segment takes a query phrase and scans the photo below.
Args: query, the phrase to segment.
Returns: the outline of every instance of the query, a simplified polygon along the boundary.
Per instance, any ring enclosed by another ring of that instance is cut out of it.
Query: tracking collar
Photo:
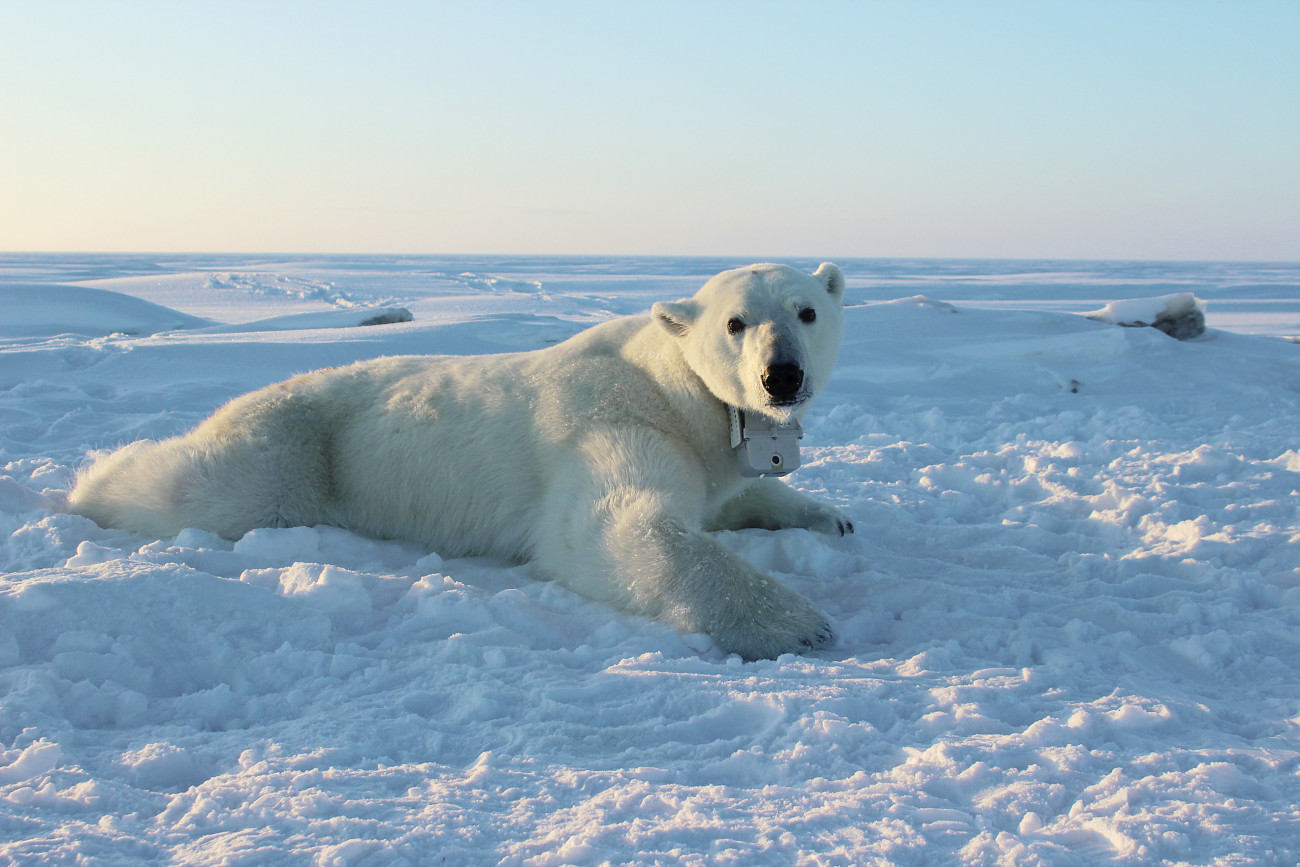
[[[750,478],[784,475],[801,466],[798,441],[804,436],[799,422],[793,418],[787,423],[774,422],[761,415],[747,416],[745,412],[733,406],[728,405],[731,444],[737,455],[741,475]]]

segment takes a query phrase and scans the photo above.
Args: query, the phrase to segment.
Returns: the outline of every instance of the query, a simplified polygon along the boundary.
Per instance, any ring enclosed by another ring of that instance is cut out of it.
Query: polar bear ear
[[[691,301],[685,300],[676,302],[658,302],[653,305],[651,312],[656,322],[676,338],[685,336],[698,317],[698,307]]]
[[[839,267],[833,263],[823,262],[813,276],[821,282],[829,294],[842,303],[846,284],[845,279]]]

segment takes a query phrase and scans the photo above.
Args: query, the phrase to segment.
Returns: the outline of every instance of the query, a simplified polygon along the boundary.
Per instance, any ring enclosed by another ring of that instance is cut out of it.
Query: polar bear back
[[[166,492],[173,527],[155,528],[164,534],[189,526],[207,526],[233,539],[256,526],[334,524],[368,535],[413,540],[450,556],[490,554],[522,560],[532,556],[539,504],[576,441],[604,427],[641,424],[668,429],[676,424],[662,400],[654,399],[655,379],[623,356],[634,333],[647,329],[649,318],[640,317],[599,325],[564,343],[537,352],[470,357],[389,357],[309,373],[232,400],[186,437],[164,442],[141,461],[204,460],[206,465],[170,476],[186,489]],[[241,504],[239,514],[225,514],[231,504]]]

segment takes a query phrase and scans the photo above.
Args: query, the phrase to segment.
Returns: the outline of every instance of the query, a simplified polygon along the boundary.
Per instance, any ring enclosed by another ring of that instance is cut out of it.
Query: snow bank
[[[45,337],[66,334],[101,336],[117,333],[132,335],[147,335],[168,330],[202,327],[213,323],[126,294],[71,285],[28,283],[0,283],[0,338]]]
[[[264,319],[229,324],[217,323],[119,292],[71,285],[24,283],[0,283],[0,307],[5,313],[0,320],[0,338],[50,337],[65,334],[91,336],[122,334],[133,336],[150,335],[165,331],[188,329],[214,334],[224,334],[267,331],[293,331],[366,326],[410,322],[413,316],[409,310],[395,306],[346,306],[342,309],[285,314]]]
[[[883,280],[878,263],[850,263],[848,330],[835,379],[805,425],[805,463],[792,482],[845,508],[861,533],[831,540],[800,531],[722,533],[725,543],[805,593],[836,620],[840,643],[824,653],[747,664],[717,652],[703,636],[683,636],[537,581],[526,565],[459,559],[326,527],[257,530],[234,543],[195,529],[162,541],[105,530],[56,508],[89,451],[184,430],[233,395],[303,370],[391,352],[505,351],[545,345],[597,320],[680,295],[725,263],[690,260],[403,260],[258,262],[247,280],[235,262],[174,261],[177,274],[218,267],[222,279],[173,281],[134,258],[119,276],[107,259],[81,265],[121,289],[164,282],[177,309],[205,309],[208,295],[267,285],[257,303],[303,314],[295,287],[330,286],[354,307],[403,305],[416,319],[395,327],[0,340],[0,860],[17,863],[690,864],[1296,863],[1300,794],[1300,458],[1300,361],[1295,344],[1211,329],[1195,342],[1172,341],[1152,329],[1107,329],[1058,308],[1081,272],[999,309],[952,298],[977,282],[986,294],[1028,295],[1024,282],[999,265],[957,275],[949,262]],[[1197,270],[1101,264],[1094,273],[1127,294],[1135,281],[1195,283]],[[76,263],[26,259],[22,279],[66,280]],[[1195,294],[1219,306],[1220,268],[1208,266]],[[1281,279],[1235,267],[1233,281]],[[72,322],[85,314],[53,304],[44,310]]]

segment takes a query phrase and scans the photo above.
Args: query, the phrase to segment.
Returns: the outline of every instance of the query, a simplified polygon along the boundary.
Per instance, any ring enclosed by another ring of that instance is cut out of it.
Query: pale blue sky
[[[0,0],[0,250],[645,254],[1220,259],[1300,259],[1300,2],[1092,2],[531,2],[369,2]]]

